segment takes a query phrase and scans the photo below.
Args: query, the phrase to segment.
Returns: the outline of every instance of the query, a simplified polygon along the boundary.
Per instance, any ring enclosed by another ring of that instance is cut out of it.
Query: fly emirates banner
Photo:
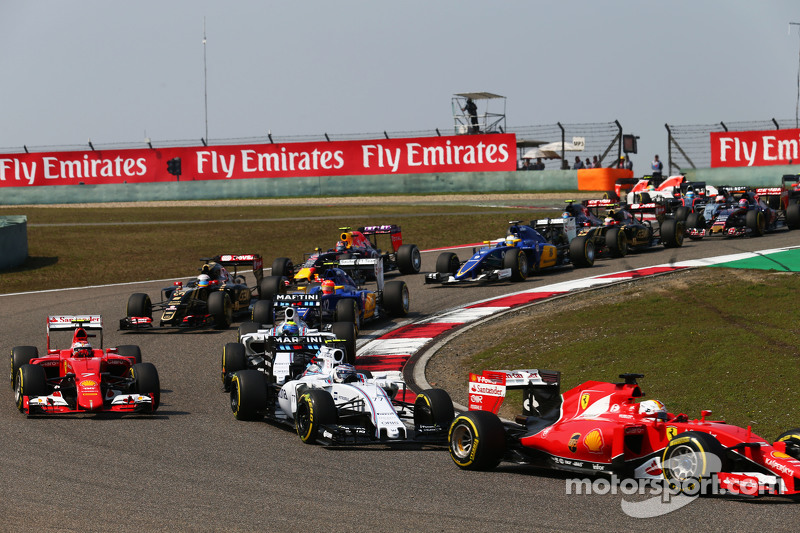
[[[789,129],[785,130],[724,132],[710,132],[711,146],[711,167],[742,167],[797,164],[800,159],[800,129]]]
[[[454,172],[510,171],[516,170],[515,139],[514,134],[486,134],[440,137],[278,144],[141,149],[12,154],[0,154],[0,187],[18,187],[81,184],[141,183],[176,181],[308,177],[351,175],[379,175]],[[181,174],[179,178],[167,172],[167,162],[176,157],[181,159]]]

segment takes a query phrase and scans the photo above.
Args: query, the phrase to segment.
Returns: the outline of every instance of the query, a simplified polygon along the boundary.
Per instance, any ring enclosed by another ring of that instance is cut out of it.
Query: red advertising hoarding
[[[730,132],[710,132],[711,156],[711,167],[743,167],[796,164],[800,158],[800,129]]]
[[[229,179],[310,177],[346,175],[378,175],[451,172],[512,171],[516,170],[515,137],[512,133],[439,137],[280,144],[221,146],[11,154],[0,154],[0,187],[84,184],[137,183],[176,181],[176,177],[167,173],[167,161],[176,157],[181,158],[181,181]]]

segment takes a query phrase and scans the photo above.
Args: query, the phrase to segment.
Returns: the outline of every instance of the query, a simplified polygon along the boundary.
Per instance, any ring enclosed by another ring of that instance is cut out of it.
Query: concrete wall
[[[27,217],[23,216],[6,216],[0,218],[0,270],[4,270],[18,266],[24,263],[28,256],[27,225]]]

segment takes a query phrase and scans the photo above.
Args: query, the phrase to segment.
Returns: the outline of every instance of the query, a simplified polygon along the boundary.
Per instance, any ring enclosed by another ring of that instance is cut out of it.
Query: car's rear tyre
[[[224,392],[230,392],[231,379],[234,373],[247,368],[247,359],[244,346],[239,343],[226,343],[223,349],[221,364],[221,378]]]
[[[503,267],[511,269],[511,280],[519,282],[526,280],[528,275],[528,259],[526,254],[519,248],[511,248],[506,251],[503,260]]]
[[[270,299],[264,299],[255,302],[252,309],[251,316],[252,322],[259,326],[266,325],[272,325],[274,322],[274,316],[273,301]]]
[[[452,252],[443,252],[438,257],[436,263],[436,272],[444,274],[455,274],[458,270],[460,266],[460,261],[457,255]]]
[[[124,357],[131,359],[132,364],[137,364],[142,362],[141,348],[137,345],[121,345],[117,347],[117,354]]]
[[[297,410],[295,416],[295,425],[297,433],[303,443],[310,444],[315,443],[319,437],[322,426],[338,423],[338,413],[333,398],[327,391],[319,389],[306,389],[297,401]]]
[[[421,266],[421,254],[417,246],[413,244],[403,244],[398,248],[397,255],[397,262],[399,271],[403,274],[414,274],[419,273]]]
[[[271,270],[272,276],[280,276],[292,279],[294,275],[294,267],[293,263],[290,258],[283,257],[279,257],[273,261]]]
[[[262,373],[256,370],[249,369],[247,370],[240,370],[233,375],[230,385],[230,400],[231,408],[236,419],[241,420],[256,420],[262,418],[267,406],[267,387]]]
[[[334,317],[334,322],[348,322],[354,324],[357,333],[360,328],[360,313],[358,304],[354,298],[343,298],[338,301],[335,308]]]
[[[286,287],[283,276],[268,276],[263,278],[260,284],[260,299],[265,300],[274,300],[274,296],[277,294],[284,294],[286,291]]]
[[[652,200],[650,194],[646,192],[635,193],[635,202],[638,203],[650,203]]]
[[[595,248],[594,243],[587,235],[575,237],[570,243],[570,261],[574,267],[579,268],[591,267],[594,264],[596,251]]]
[[[214,322],[215,329],[227,329],[233,321],[233,305],[229,296],[226,291],[216,291],[210,293],[208,297],[208,310]]]
[[[459,468],[470,470],[489,470],[497,466],[505,454],[506,445],[505,438],[505,428],[497,415],[487,411],[468,411],[456,417],[450,427],[448,439],[451,458]]]
[[[697,212],[692,212],[687,218],[686,222],[685,227],[688,228],[704,229],[706,225],[705,220],[702,214]]]
[[[685,233],[685,227],[684,222],[676,219],[664,219],[660,226],[661,238],[663,245],[667,248],[673,248],[680,247],[683,245]]]
[[[16,404],[21,413],[24,409],[24,396],[32,397],[39,396],[43,396],[49,394],[49,389],[46,379],[46,374],[44,368],[38,365],[27,364],[23,364],[18,369],[14,388]]]
[[[18,371],[21,366],[28,363],[33,359],[39,357],[37,347],[33,346],[17,346],[12,348],[10,359],[10,383],[13,391]]]
[[[441,389],[428,389],[419,393],[416,398],[414,404],[414,424],[416,429],[419,430],[420,426],[438,426],[442,432],[447,432],[455,416],[452,399],[446,391]]]
[[[345,360],[347,363],[355,365],[356,361],[356,345],[357,331],[353,322],[336,322],[332,324],[331,332],[336,336],[336,339],[344,341],[345,355]]]
[[[777,437],[776,442],[786,442],[786,453],[795,459],[800,460],[800,428],[794,428],[783,433]]]
[[[686,206],[678,206],[675,211],[674,218],[679,221],[686,221],[689,215],[692,211],[692,209]]]
[[[678,434],[672,438],[664,450],[662,457],[662,472],[671,489],[689,495],[700,495],[702,480],[725,469],[725,450],[716,438],[705,433],[691,431]]]
[[[606,234],[606,246],[609,250],[612,257],[626,257],[628,250],[628,242],[627,237],[623,229],[618,227],[609,228]]]
[[[141,293],[135,293],[129,296],[126,309],[126,317],[141,317],[152,318],[152,303],[148,294]]]
[[[763,212],[755,210],[751,210],[746,213],[745,223],[747,228],[751,230],[751,236],[763,236],[765,232],[765,217]]]
[[[396,317],[401,317],[406,316],[409,310],[409,304],[410,300],[408,287],[404,281],[395,280],[384,283],[383,304],[391,316]]]
[[[151,363],[144,362],[132,365],[129,371],[130,376],[133,380],[132,387],[132,391],[142,395],[149,394],[153,394],[153,411],[157,410],[160,404],[160,383],[158,373],[156,367]]]
[[[789,230],[800,229],[800,203],[794,202],[788,205],[786,209],[786,220],[787,226]]]

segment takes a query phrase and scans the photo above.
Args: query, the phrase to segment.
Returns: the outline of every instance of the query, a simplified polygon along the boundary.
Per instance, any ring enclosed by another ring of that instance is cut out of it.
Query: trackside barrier
[[[0,270],[6,270],[21,265],[28,258],[27,223],[27,216],[5,216],[0,218]]]

